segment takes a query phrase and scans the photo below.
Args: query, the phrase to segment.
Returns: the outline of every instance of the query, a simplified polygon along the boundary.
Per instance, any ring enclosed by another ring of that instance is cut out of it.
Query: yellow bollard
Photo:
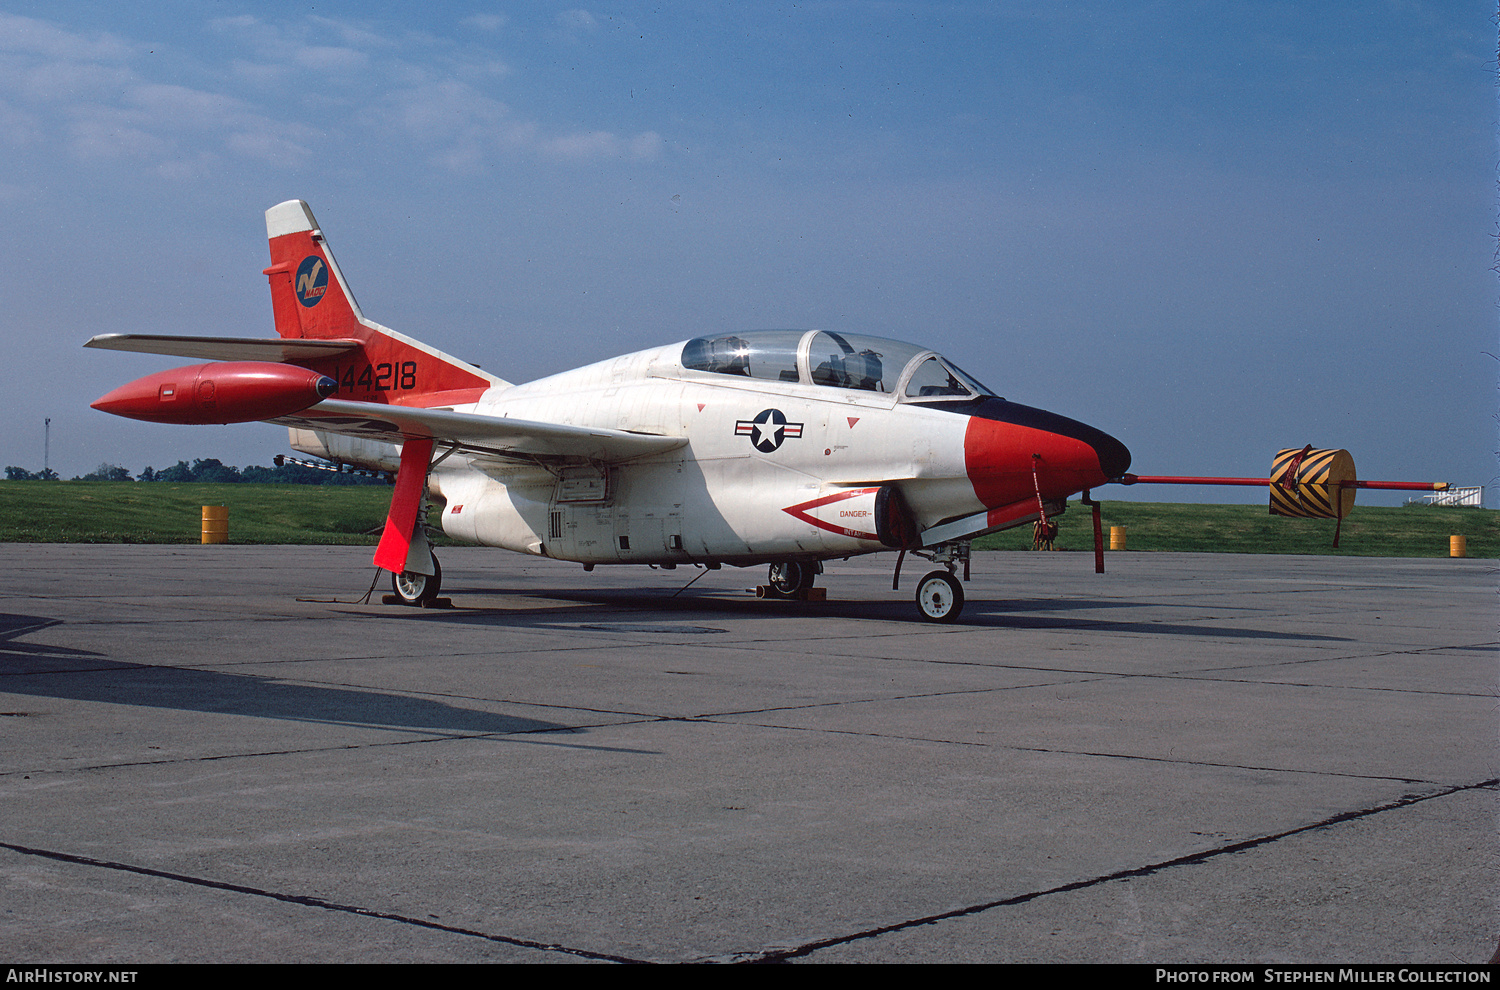
[[[1126,550],[1126,528],[1123,526],[1110,526],[1110,550]]]
[[[1457,558],[1466,557],[1466,537],[1463,535],[1450,535],[1450,557]]]
[[[201,544],[206,545],[227,543],[228,530],[228,506],[202,506],[202,517]]]

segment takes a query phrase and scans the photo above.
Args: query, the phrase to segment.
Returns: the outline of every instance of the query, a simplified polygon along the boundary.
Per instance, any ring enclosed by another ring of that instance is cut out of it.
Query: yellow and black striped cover
[[[1344,518],[1354,507],[1356,488],[1343,487],[1341,483],[1357,479],[1352,456],[1344,449],[1313,449],[1309,447],[1282,449],[1274,458],[1270,478],[1270,514],[1290,517]]]

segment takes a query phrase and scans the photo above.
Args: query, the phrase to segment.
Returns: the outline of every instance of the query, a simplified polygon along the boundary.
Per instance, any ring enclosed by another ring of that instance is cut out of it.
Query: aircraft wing
[[[584,459],[603,462],[615,462],[674,449],[686,445],[687,438],[540,422],[442,410],[330,399],[294,414],[270,420],[275,423],[301,429],[325,431],[390,443],[401,443],[408,439],[432,438],[439,447],[454,446],[465,453],[527,459]]]
[[[86,347],[220,361],[260,361],[277,363],[330,357],[359,347],[361,342],[354,339],[294,339],[236,338],[134,334],[104,334],[95,336],[85,343]]]

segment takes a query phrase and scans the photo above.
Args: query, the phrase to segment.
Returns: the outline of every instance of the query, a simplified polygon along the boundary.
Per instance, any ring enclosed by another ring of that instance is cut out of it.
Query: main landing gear
[[[957,571],[959,564],[963,565],[963,578],[968,579],[971,544],[966,539],[936,545],[929,550],[916,549],[902,552],[897,561],[893,582],[893,590],[898,589],[902,562],[908,552],[943,566],[928,573],[918,582],[915,597],[919,615],[926,621],[938,623],[951,623],[957,620],[964,606],[965,596]],[[784,561],[770,565],[767,585],[757,588],[757,596],[763,598],[822,600],[822,589],[813,589],[816,576],[822,569],[820,562]]]
[[[779,595],[790,598],[796,597],[798,593],[812,587],[822,566],[814,562],[789,561],[770,564],[768,579],[769,586]]]
[[[825,590],[813,588],[817,575],[823,571],[821,563],[814,561],[786,561],[770,564],[767,584],[756,587],[757,597],[774,599],[811,600],[824,600]]]
[[[421,607],[427,607],[436,599],[441,589],[442,571],[435,554],[432,559],[434,574],[427,575],[412,571],[408,571],[392,574],[392,589],[400,604]]]

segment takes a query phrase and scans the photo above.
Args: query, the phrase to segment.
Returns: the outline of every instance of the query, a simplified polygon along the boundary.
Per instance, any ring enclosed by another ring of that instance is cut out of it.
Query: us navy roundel
[[[783,413],[778,409],[772,408],[760,412],[753,420],[738,420],[735,432],[737,436],[749,436],[755,449],[763,453],[771,453],[778,449],[787,438],[801,438],[804,423],[789,423]]]
[[[297,271],[294,283],[295,292],[298,299],[304,307],[311,307],[317,304],[326,293],[328,281],[328,269],[322,258],[314,255],[306,257],[301,263]]]

